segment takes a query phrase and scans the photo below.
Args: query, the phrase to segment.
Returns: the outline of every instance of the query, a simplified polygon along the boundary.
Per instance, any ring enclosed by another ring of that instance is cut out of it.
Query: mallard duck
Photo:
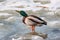
[[[38,26],[47,25],[47,22],[40,18],[34,15],[29,15],[25,13],[27,12],[23,11],[16,11],[20,13],[21,16],[22,14],[23,18],[23,23],[29,26],[31,26],[32,33],[33,32],[35,32],[35,26]]]

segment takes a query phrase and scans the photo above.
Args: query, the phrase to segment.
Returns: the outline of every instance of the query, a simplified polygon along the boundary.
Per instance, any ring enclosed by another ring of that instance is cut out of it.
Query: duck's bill
[[[16,12],[20,13],[19,12],[21,11],[16,10]]]

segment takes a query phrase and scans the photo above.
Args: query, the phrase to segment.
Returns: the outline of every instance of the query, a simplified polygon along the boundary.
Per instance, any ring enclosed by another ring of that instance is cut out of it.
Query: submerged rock
[[[47,37],[47,35],[45,34],[34,32],[29,32],[31,33],[27,33],[23,35],[18,38],[13,39],[15,38],[11,39],[13,40],[45,40]]]
[[[46,37],[47,39],[47,34],[40,33],[34,32],[29,32],[31,33],[27,33],[27,35],[36,35],[41,37],[45,39]]]
[[[14,40],[45,40],[43,38],[35,35],[34,37],[33,34],[30,38],[29,36],[25,37],[26,36],[22,37],[22,36],[16,39],[11,39]]]

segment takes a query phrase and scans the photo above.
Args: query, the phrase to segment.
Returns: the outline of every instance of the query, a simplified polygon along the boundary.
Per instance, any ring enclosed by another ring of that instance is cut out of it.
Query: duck
[[[47,25],[47,22],[40,18],[40,17],[33,15],[29,15],[24,11],[23,10],[19,11],[16,10],[16,12],[20,13],[19,14],[23,16],[22,22],[27,25],[31,27],[32,32],[35,32],[35,28],[36,26],[40,26],[41,27],[43,25]]]

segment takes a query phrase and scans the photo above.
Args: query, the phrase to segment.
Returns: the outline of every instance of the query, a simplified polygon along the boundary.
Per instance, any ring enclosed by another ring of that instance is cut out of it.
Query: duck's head
[[[23,16],[23,17],[27,17],[28,16],[25,11],[19,11],[15,10]]]

